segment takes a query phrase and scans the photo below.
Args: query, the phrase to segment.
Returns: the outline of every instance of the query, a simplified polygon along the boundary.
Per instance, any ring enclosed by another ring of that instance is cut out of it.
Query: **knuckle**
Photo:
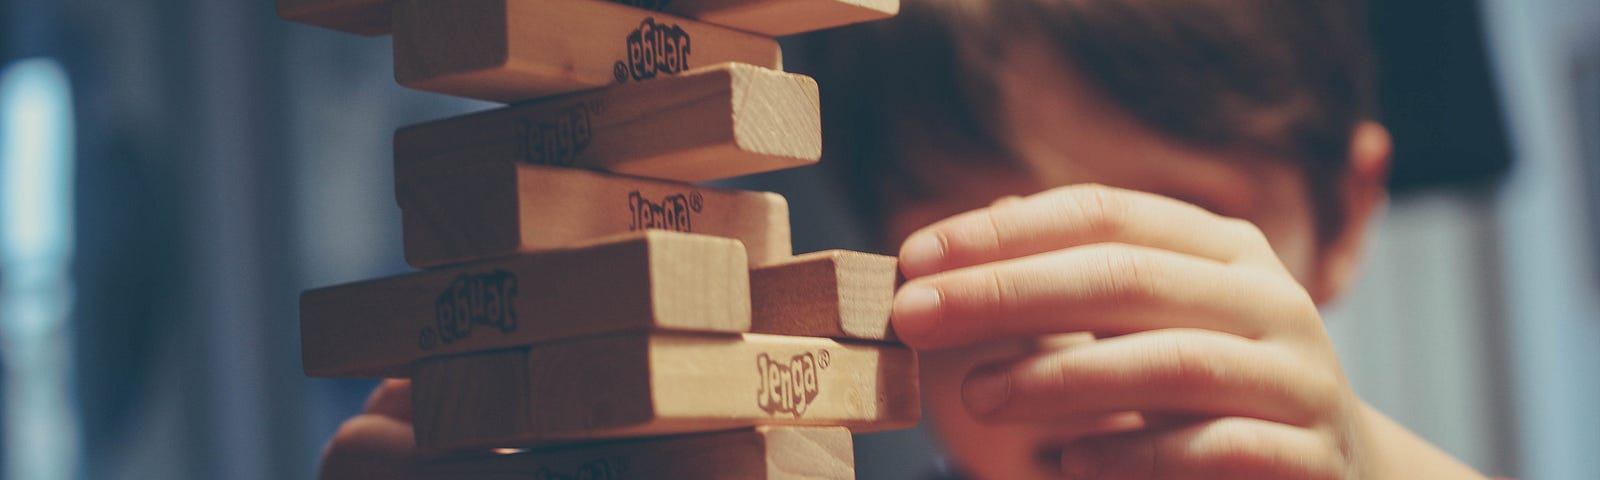
[[[999,271],[991,268],[982,275],[982,282],[987,301],[994,307],[1001,310],[1005,310],[1014,307],[1011,302],[1017,297],[1015,282],[1008,281],[1006,276]]]
[[[1233,230],[1243,238],[1255,240],[1266,240],[1266,235],[1257,224],[1241,218],[1233,217],[1225,217],[1225,221],[1230,225]]]
[[[1257,431],[1239,422],[1222,421],[1215,424],[1201,438],[1196,447],[1200,458],[1209,458],[1220,471],[1229,472],[1245,475],[1255,475],[1276,470],[1279,465],[1275,465],[1274,456],[1267,453],[1278,447],[1275,442],[1266,438]]]
[[[1244,249],[1240,252],[1255,251],[1264,248],[1270,251],[1271,247],[1268,237],[1264,231],[1255,223],[1244,219],[1233,217],[1225,217],[1225,222],[1229,224],[1231,229],[1240,240],[1245,244],[1257,248],[1253,249]]]
[[[1157,289],[1153,282],[1160,277],[1160,273],[1150,259],[1131,248],[1124,246],[1106,246],[1098,249],[1099,262],[1103,271],[1100,296],[1105,300],[1112,302],[1131,302],[1149,299],[1156,295]]]
[[[1217,364],[1210,360],[1210,356],[1195,344],[1176,338],[1170,338],[1158,343],[1153,368],[1158,381],[1180,392],[1192,392],[1204,390],[1219,382],[1225,374]]]
[[[1065,204],[1061,208],[1073,216],[1077,217],[1083,230],[1092,236],[1102,239],[1118,238],[1126,228],[1125,220],[1131,207],[1125,193],[1119,190],[1099,184],[1073,186],[1064,200]]]
[[[1305,415],[1327,421],[1334,417],[1341,415],[1346,407],[1346,388],[1340,375],[1317,369],[1318,373],[1305,375],[1306,386],[1301,395],[1306,404],[1307,411]]]
[[[1297,282],[1280,282],[1272,282],[1280,287],[1282,292],[1272,296],[1277,302],[1277,310],[1281,320],[1281,324],[1290,327],[1287,331],[1297,338],[1307,340],[1317,340],[1326,338],[1327,332],[1321,316],[1321,312],[1308,292]],[[1332,354],[1331,350],[1326,353]]]

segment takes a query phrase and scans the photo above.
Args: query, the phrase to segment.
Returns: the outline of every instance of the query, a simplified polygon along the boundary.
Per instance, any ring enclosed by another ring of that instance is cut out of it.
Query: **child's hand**
[[[324,451],[318,477],[323,480],[409,480],[415,478],[412,473],[416,452],[413,436],[410,380],[389,379],[383,382],[369,398],[363,412],[342,424]]]
[[[1084,424],[1137,411],[1146,422],[1128,432],[1078,438],[1059,451],[1062,471],[1083,478],[1281,478],[1312,479],[1379,478],[1385,462],[1370,455],[1402,445],[1403,430],[1391,428],[1357,398],[1346,381],[1313,300],[1284,267],[1259,229],[1245,221],[1217,216],[1198,207],[1156,195],[1098,186],[1069,186],[953,217],[911,234],[900,255],[907,282],[894,301],[893,322],[899,338],[920,351],[964,347],[992,341],[1088,331],[1107,338],[964,372],[938,374],[965,375],[960,394],[968,412],[989,423]]]

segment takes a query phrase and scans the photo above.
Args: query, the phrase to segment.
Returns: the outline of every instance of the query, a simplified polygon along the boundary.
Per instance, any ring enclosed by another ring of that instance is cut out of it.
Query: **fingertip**
[[[914,233],[904,242],[900,254],[900,261],[902,273],[909,279],[937,272],[946,254],[946,249],[944,244],[937,235],[925,230]]]
[[[411,383],[409,379],[392,379],[384,379],[369,397],[364,407],[364,413],[380,415],[408,422],[412,419],[412,412]]]
[[[908,284],[896,294],[892,308],[891,321],[897,337],[909,344],[917,345],[937,329],[942,315],[941,310],[943,301],[941,293],[935,288],[919,284]]]

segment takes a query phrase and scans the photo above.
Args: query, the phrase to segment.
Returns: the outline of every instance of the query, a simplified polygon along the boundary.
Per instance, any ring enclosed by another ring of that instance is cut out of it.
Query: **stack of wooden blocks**
[[[773,37],[888,17],[898,11],[898,0],[632,0],[633,5],[596,0],[276,0],[280,14],[289,19],[366,35],[392,34],[397,80],[408,87],[512,104],[508,107],[402,128],[395,135],[395,187],[403,217],[405,258],[422,272],[307,291],[301,298],[302,357],[309,376],[412,378],[416,443],[428,459],[417,467],[433,478],[649,479],[854,479],[850,433],[911,427],[920,415],[915,355],[895,340],[887,323],[898,271],[894,258],[841,250],[793,256],[786,200],[777,194],[702,187],[692,183],[812,164],[821,154],[818,91],[811,78],[781,72],[781,54]]]

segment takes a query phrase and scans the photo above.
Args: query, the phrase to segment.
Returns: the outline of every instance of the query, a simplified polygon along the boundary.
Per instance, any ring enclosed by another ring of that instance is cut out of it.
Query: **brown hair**
[[[1373,97],[1361,10],[1354,0],[905,0],[896,19],[810,35],[801,44],[800,62],[822,85],[827,164],[865,212],[866,225],[881,225],[885,195],[919,196],[930,193],[928,186],[911,181],[914,160],[903,153],[908,141],[930,143],[982,163],[1011,157],[1001,139],[997,95],[988,75],[1006,43],[1041,38],[1095,87],[1145,125],[1169,137],[1195,146],[1253,150],[1295,160],[1304,168],[1321,235],[1326,239],[1340,228],[1336,185],[1347,163],[1349,139],[1358,122],[1373,115]]]

